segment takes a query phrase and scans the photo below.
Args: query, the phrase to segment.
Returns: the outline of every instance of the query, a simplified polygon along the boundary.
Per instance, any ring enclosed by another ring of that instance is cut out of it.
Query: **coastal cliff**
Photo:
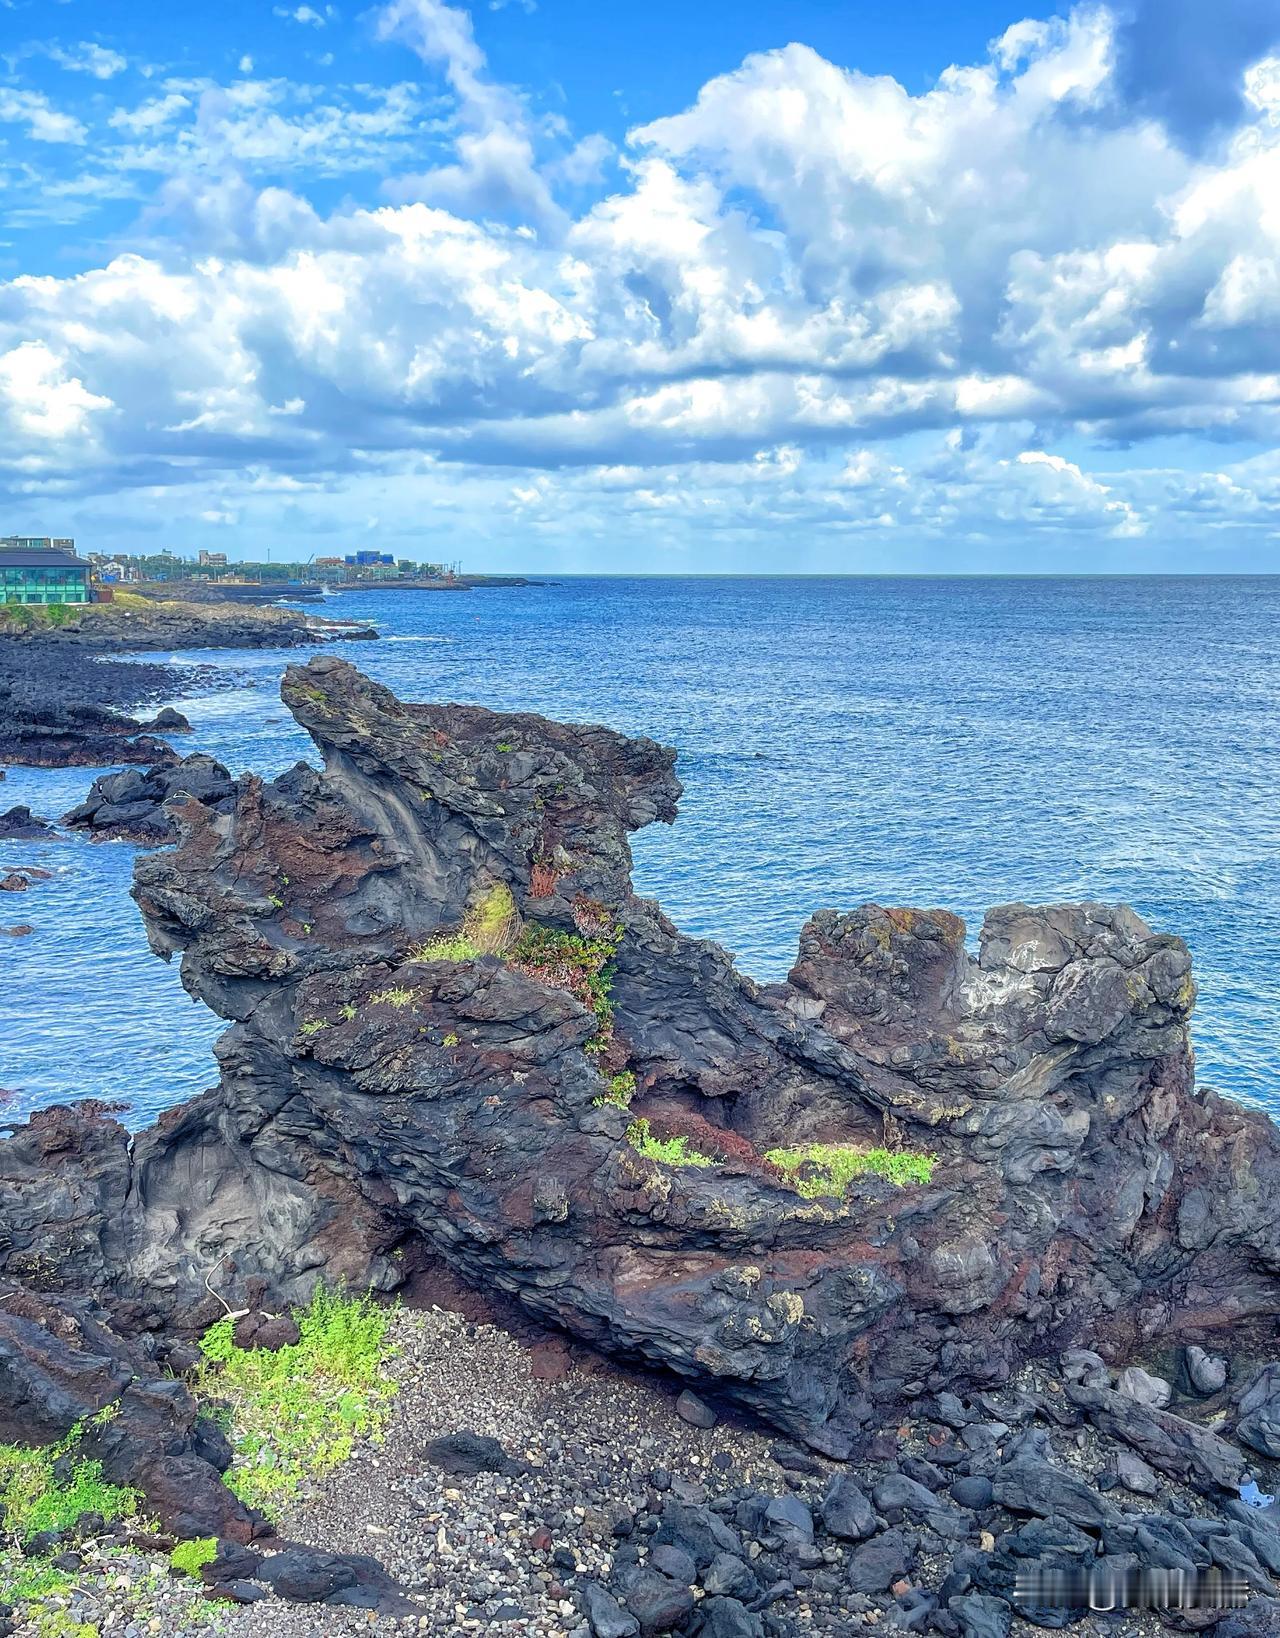
[[[46,1111],[0,1146],[0,1281],[25,1293],[24,1326],[60,1309],[107,1354],[112,1333],[154,1359],[224,1311],[303,1301],[318,1280],[407,1292],[437,1262],[602,1352],[674,1375],[714,1402],[736,1404],[828,1458],[859,1459],[909,1406],[998,1390],[1029,1365],[1082,1349],[1074,1412],[1203,1493],[1237,1491],[1252,1459],[1207,1426],[1114,1390],[1106,1368],[1216,1342],[1255,1362],[1274,1357],[1280,1301],[1280,1139],[1268,1118],[1196,1087],[1189,1025],[1195,993],[1187,947],[1120,906],[1006,906],[989,912],[972,954],[961,921],[944,911],[875,907],[812,916],[786,983],[755,985],[716,944],[689,938],[632,888],[629,832],[675,818],[681,790],[671,749],[607,730],[464,706],[406,705],[342,660],[323,656],[287,670],[281,695],[324,762],[167,801],[179,845],[137,860],[134,891],[156,954],[181,959],[184,986],[230,1024],[217,1047],[222,1084],[134,1137],[97,1112]],[[0,1309],[0,1366],[11,1372],[7,1404],[52,1398],[37,1342]],[[204,1461],[184,1410],[182,1460]],[[166,1504],[153,1459],[139,1480]]]

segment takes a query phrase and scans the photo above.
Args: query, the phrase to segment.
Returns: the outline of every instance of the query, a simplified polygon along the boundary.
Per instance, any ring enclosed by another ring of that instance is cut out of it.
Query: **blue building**
[[[0,537],[0,604],[22,605],[85,604],[93,601],[90,586],[91,565],[75,556],[72,541],[53,541],[45,537]]]

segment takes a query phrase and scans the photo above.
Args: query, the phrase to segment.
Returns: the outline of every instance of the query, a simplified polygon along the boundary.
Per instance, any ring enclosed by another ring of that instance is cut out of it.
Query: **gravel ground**
[[[786,1472],[771,1454],[776,1438],[722,1422],[706,1431],[678,1418],[672,1391],[587,1355],[560,1380],[538,1380],[529,1349],[499,1327],[435,1309],[398,1312],[392,1332],[398,1350],[390,1369],[400,1386],[383,1443],[364,1447],[279,1519],[280,1537],[325,1549],[376,1556],[407,1590],[414,1613],[396,1617],[268,1599],[248,1606],[209,1603],[190,1579],[170,1574],[164,1556],[86,1545],[70,1615],[122,1638],[191,1638],[217,1632],[227,1638],[337,1638],[356,1633],[507,1634],[535,1638],[591,1638],[573,1589],[591,1578],[607,1581],[614,1554],[647,1550],[643,1535],[628,1541],[630,1516],[658,1504],[657,1488],[694,1503],[746,1485],[775,1494],[797,1491],[812,1504],[836,1467],[813,1459],[807,1476]],[[771,1611],[771,1628],[788,1635],[855,1635],[885,1629],[883,1604],[847,1591],[844,1544],[825,1539],[824,1562],[807,1578],[811,1583]],[[425,1453],[429,1440],[464,1430],[494,1437],[529,1470],[517,1478],[488,1473],[458,1479],[437,1468]],[[1054,1439],[1060,1461],[1091,1481],[1104,1463],[1096,1437],[1077,1431]],[[1154,1615],[1120,1616],[1074,1624],[1076,1634],[1144,1638],[1163,1630]],[[921,1562],[912,1580],[935,1587],[948,1572],[943,1559]],[[20,1638],[48,1638],[34,1619],[13,1629]],[[1197,1498],[1163,1483],[1164,1499],[1179,1493],[1190,1512]],[[1014,1619],[1013,1638],[1041,1630]],[[904,1451],[919,1439],[904,1428]]]

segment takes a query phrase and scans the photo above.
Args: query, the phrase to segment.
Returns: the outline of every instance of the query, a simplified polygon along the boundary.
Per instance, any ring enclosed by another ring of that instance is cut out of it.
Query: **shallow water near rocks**
[[[675,827],[654,826],[635,837],[636,880],[686,931],[720,940],[756,978],[785,976],[802,923],[815,908],[875,902],[947,907],[966,917],[975,940],[983,909],[1006,900],[1119,899],[1190,944],[1201,990],[1194,1031],[1201,1079],[1280,1114],[1280,578],[1021,579],[673,579],[572,579],[551,586],[452,594],[360,593],[333,599],[325,611],[375,621],[386,640],[335,648],[399,694],[594,721],[677,745],[686,792]],[[211,1044],[223,1026],[182,992],[178,974],[151,955],[129,890],[133,848],[74,840],[0,844],[0,866],[36,864],[55,874],[26,893],[0,895],[0,926],[33,923],[32,937],[0,940],[0,1086],[12,1093],[0,1117],[84,1095],[125,1102],[136,1126],[216,1080]],[[179,702],[196,730],[176,747],[211,752],[231,768],[274,774],[313,751],[276,696],[280,673],[298,652],[203,652],[173,658],[221,664],[238,686]],[[10,770],[0,800],[55,817],[80,799],[98,770]]]

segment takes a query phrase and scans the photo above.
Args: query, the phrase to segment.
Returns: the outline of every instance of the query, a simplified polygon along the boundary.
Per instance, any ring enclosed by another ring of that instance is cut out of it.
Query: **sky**
[[[200,9],[151,0],[0,0],[0,532],[73,535],[83,551],[225,550],[232,558],[307,558],[369,546],[489,572],[1276,572],[1280,558],[1280,0],[1121,0],[1026,7],[1017,0],[680,0],[309,3],[235,0]]]

